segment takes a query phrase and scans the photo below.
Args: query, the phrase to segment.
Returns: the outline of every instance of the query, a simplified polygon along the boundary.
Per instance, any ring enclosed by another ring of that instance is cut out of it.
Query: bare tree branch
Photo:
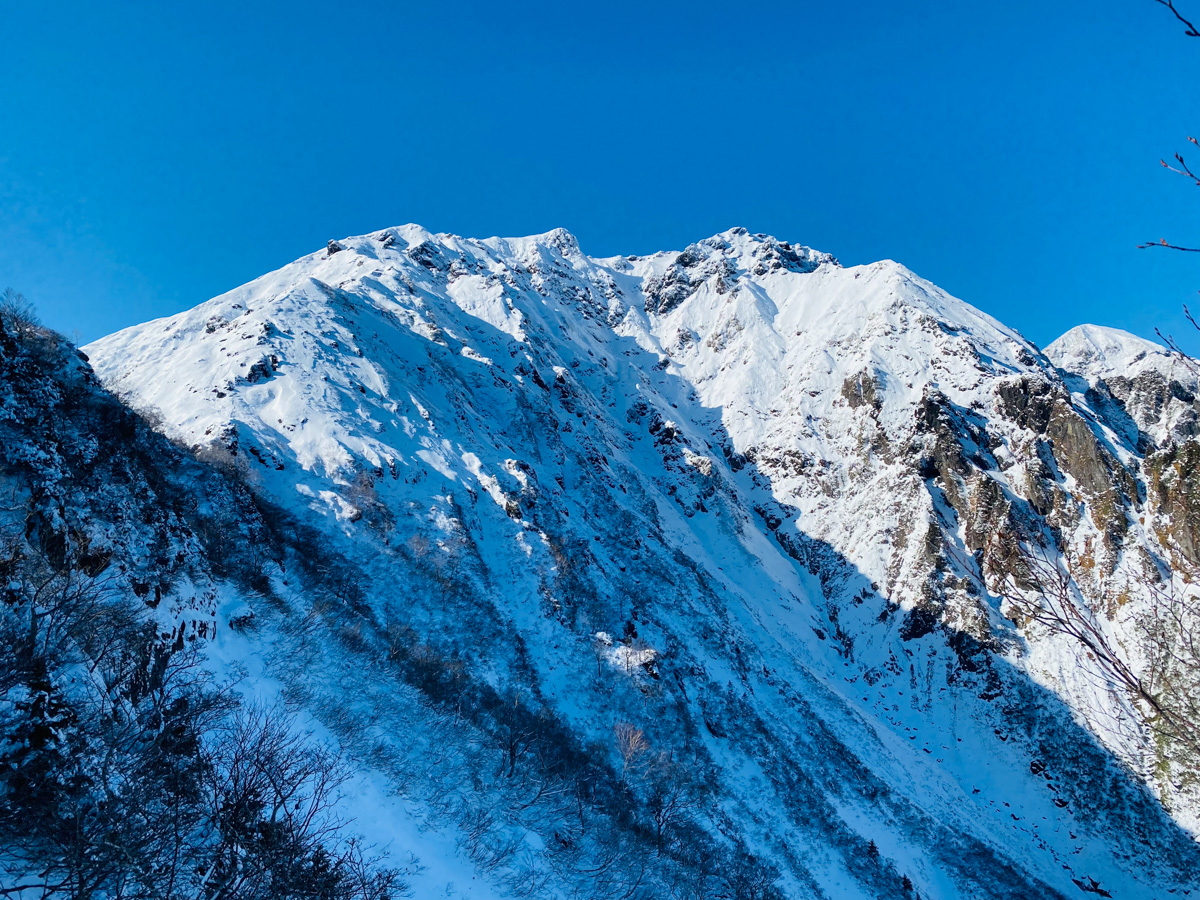
[[[1181,154],[1177,153],[1173,155],[1179,166],[1174,166],[1165,162],[1166,161],[1160,158],[1160,165],[1171,171],[1191,179],[1200,187],[1200,176],[1194,173],[1186,163]],[[1200,146],[1200,144],[1195,137],[1190,136],[1186,139],[1195,146]]]
[[[1170,586],[1162,590],[1149,577],[1139,580],[1148,598],[1146,621],[1139,623],[1138,636],[1153,652],[1150,667],[1135,665],[1123,648],[1111,639],[1083,600],[1073,576],[1070,556],[1060,557],[1035,544],[1015,543],[1007,572],[994,588],[1010,609],[1026,619],[1073,640],[1083,652],[1080,662],[1142,707],[1149,727],[1194,752],[1200,752],[1200,710],[1196,706],[1194,681],[1200,668],[1200,621],[1194,599]],[[1181,691],[1177,679],[1182,677],[1188,682]]]
[[[1156,0],[1159,4],[1168,8],[1174,15],[1177,20],[1184,25],[1186,29],[1185,33],[1187,36],[1200,37],[1200,31],[1176,9],[1173,0]]]
[[[1200,248],[1194,247],[1188,247],[1171,244],[1164,239],[1160,239],[1157,241],[1153,241],[1137,245],[1137,249],[1142,249],[1154,247],[1161,247],[1174,250],[1188,252],[1200,252]]]
[[[1180,362],[1196,376],[1200,376],[1200,362],[1183,350],[1173,335],[1165,334],[1156,326],[1155,333]],[[1186,319],[1200,332],[1200,326],[1186,305],[1183,307]]]

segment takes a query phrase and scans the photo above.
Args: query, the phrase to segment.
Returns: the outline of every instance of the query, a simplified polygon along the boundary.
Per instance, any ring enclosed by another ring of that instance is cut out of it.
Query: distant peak
[[[1172,353],[1165,347],[1157,343],[1116,328],[1087,324],[1075,326],[1045,348],[1045,354],[1058,368],[1081,375],[1099,377],[1132,374],[1147,366],[1170,367],[1174,361]]]
[[[799,272],[809,272],[823,264],[841,265],[834,256],[802,244],[790,242],[765,233],[751,233],[745,227],[737,226],[698,241],[685,249],[681,255],[685,258],[692,256],[725,253],[761,260],[764,264],[747,266],[760,274],[781,268]]]
[[[1072,355],[1105,358],[1155,353],[1164,354],[1169,352],[1162,345],[1120,329],[1090,324],[1082,324],[1070,329],[1046,348],[1047,355],[1053,359],[1057,356]]]

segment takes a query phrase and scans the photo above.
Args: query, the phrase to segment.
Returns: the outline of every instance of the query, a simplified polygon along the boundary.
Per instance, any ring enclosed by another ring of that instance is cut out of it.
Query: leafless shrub
[[[1189,750],[1195,766],[1200,769],[1200,651],[1200,613],[1194,593],[1159,583],[1157,573],[1140,577],[1134,584],[1145,603],[1144,611],[1133,621],[1135,637],[1150,652],[1147,666],[1135,665],[1126,649],[1110,638],[1079,591],[1071,572],[1069,555],[1061,558],[1041,547],[1017,544],[1005,574],[996,587],[1011,616],[1026,625],[1033,621],[1053,633],[1067,637],[1081,649],[1085,663],[1096,677],[1116,688],[1142,709],[1148,723],[1156,732]]]
[[[281,896],[325,896],[339,900],[374,900],[401,895],[404,885],[398,875],[364,854],[361,843],[343,841],[344,823],[337,815],[338,788],[346,776],[339,756],[293,728],[283,712],[252,706],[235,713],[231,695],[214,687],[195,647],[162,641],[157,630],[114,585],[80,572],[70,552],[53,559],[13,533],[0,540],[3,592],[0,614],[0,809],[0,871],[36,873],[36,877],[0,882],[0,894],[11,896],[32,892],[43,898],[94,896],[192,897],[201,900],[255,900]]]
[[[407,548],[413,560],[426,571],[436,588],[442,610],[446,610],[452,602],[456,610],[469,592],[469,581],[467,577],[467,561],[468,543],[461,535],[453,534],[436,542],[421,534],[413,534],[407,542]]]
[[[0,297],[0,327],[8,327],[17,337],[24,338],[40,331],[40,324],[33,304],[21,293],[8,286]]]
[[[621,777],[625,782],[641,773],[647,763],[650,750],[650,744],[642,730],[629,722],[618,722],[614,727],[614,737],[618,754],[622,762]]]

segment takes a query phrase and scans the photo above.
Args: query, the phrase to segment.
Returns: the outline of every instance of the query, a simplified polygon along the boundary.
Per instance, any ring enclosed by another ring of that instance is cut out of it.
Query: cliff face
[[[468,240],[408,226],[343,240],[189,312],[124,331],[85,348],[103,383],[160,420],[166,435],[230,469],[291,518],[318,530],[323,547],[350,575],[337,601],[355,617],[332,643],[303,638],[263,600],[256,605],[265,672],[362,752],[362,770],[418,785],[412,796],[439,797],[435,819],[469,833],[484,806],[494,818],[479,833],[519,838],[525,869],[508,853],[493,871],[505,891],[534,871],[548,890],[587,890],[602,850],[586,814],[564,811],[557,788],[532,791],[528,807],[508,793],[550,739],[509,740],[506,761],[477,778],[415,771],[419,729],[396,730],[395,696],[410,696],[412,723],[471,683],[532,711],[613,768],[614,788],[632,812],[589,794],[594,814],[655,835],[647,877],[658,886],[704,869],[687,861],[707,839],[753,865],[737,877],[794,896],[904,896],[905,877],[926,897],[1070,895],[1081,889],[1147,897],[1190,884],[1199,859],[1184,830],[1200,823],[1194,759],[1148,701],[1191,684],[1186,664],[1161,680],[1161,651],[1180,639],[1145,627],[1163,593],[1182,597],[1196,556],[1195,379],[1155,345],[1091,326],[1041,351],[1010,329],[892,262],[843,269],[831,256],[735,228],[675,253],[593,260],[562,229],[532,238]],[[1060,577],[1062,612],[1098,642],[1091,648],[1035,612],[1051,576]],[[1146,697],[1117,680],[1095,649],[1114,652]],[[640,845],[630,836],[617,869],[637,872]],[[481,712],[470,727],[514,736]],[[557,769],[539,784],[585,784]]]

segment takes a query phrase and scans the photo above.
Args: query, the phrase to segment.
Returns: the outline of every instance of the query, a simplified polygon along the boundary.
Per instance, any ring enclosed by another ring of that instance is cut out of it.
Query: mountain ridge
[[[382,585],[404,585],[408,625],[498,682],[524,686],[596,741],[617,714],[635,722],[648,736],[690,759],[712,768],[731,831],[782,872],[787,896],[890,896],[885,878],[854,859],[871,839],[927,896],[1025,896],[1100,882],[1137,897],[1145,881],[1186,886],[1193,851],[1069,724],[1068,709],[1190,829],[1197,811],[1180,759],[1157,750],[1133,701],[1097,682],[1062,636],[1015,624],[1012,601],[998,592],[1009,551],[1043,534],[1090,554],[1093,568],[1073,574],[1080,609],[1116,642],[1132,635],[1128,606],[1104,613],[1107,583],[1134,575],[1131,547],[1167,560],[1140,469],[1163,419],[1186,431],[1187,403],[1167,381],[1162,409],[1071,381],[1021,335],[892,262],[843,269],[831,256],[735,228],[676,252],[594,260],[562,229],[531,238],[473,241],[405,226],[342,240],[188,312],[124,331],[84,348],[102,380],[138,408],[157,410],[167,434],[230,466],[296,515],[315,518],[337,547],[369,573],[365,604],[382,618],[390,607]],[[829,833],[794,811],[796,795],[817,807],[850,790],[828,808]],[[789,773],[781,781],[759,774],[752,793],[735,789],[747,764],[761,772],[769,759]],[[817,745],[858,775],[842,782],[810,754]],[[444,609],[451,597],[478,631],[473,648]],[[1108,825],[1082,825],[1086,808],[1112,803]],[[753,750],[724,749],[733,731]],[[979,758],[997,769],[980,785]],[[1137,834],[1158,834],[1153,853]],[[923,837],[944,828],[942,847]],[[518,653],[501,634],[520,636]]]

